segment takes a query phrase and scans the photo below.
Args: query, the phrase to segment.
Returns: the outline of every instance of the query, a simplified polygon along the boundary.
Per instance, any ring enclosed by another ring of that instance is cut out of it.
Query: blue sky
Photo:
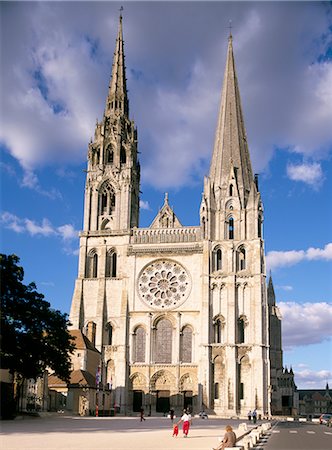
[[[123,2],[125,51],[131,115],[138,128],[141,169],[141,226],[148,226],[163,203],[164,192],[168,191],[170,202],[183,225],[197,225],[204,176],[209,169],[225,62],[229,19],[233,23],[234,50],[246,127],[254,171],[260,174],[259,180],[265,211],[264,234],[268,265],[272,272],[277,299],[283,315],[284,364],[294,368],[298,388],[325,387],[326,380],[332,384],[331,342],[332,328],[332,235],[331,193],[332,115],[332,6],[323,2],[210,2]],[[69,312],[78,262],[78,232],[82,226],[86,158],[88,141],[93,134],[96,120],[102,117],[109,79],[117,29],[120,4],[115,2],[1,2],[1,252],[18,254],[25,271],[25,282],[35,281],[38,289],[55,308]]]

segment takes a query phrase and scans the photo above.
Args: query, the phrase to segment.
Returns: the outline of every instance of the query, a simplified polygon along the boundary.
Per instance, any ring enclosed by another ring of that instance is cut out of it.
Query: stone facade
[[[231,35],[229,39],[226,67],[210,173],[204,180],[204,191],[200,208],[200,226],[183,227],[168,202],[167,193],[163,206],[149,228],[138,228],[140,168],[137,156],[137,129],[130,119],[126,84],[121,16],[110,83],[103,120],[96,125],[94,141],[89,143],[84,213],[84,229],[80,235],[79,271],[75,286],[70,316],[73,328],[82,330],[102,354],[102,380],[113,387],[113,401],[120,405],[123,413],[138,411],[142,404],[151,413],[190,406],[196,411],[205,408],[226,417],[246,415],[248,410],[256,409],[263,414],[270,414],[270,341],[273,324],[269,321],[263,233],[263,206],[256,177],[252,172],[235,67]],[[283,364],[278,358],[276,365]]]

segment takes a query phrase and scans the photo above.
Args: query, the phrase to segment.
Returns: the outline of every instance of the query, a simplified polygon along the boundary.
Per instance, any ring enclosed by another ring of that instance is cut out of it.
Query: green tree
[[[44,295],[37,292],[35,282],[28,285],[23,284],[24,272],[23,268],[18,265],[20,259],[15,255],[0,254],[1,286],[0,290],[1,296],[1,349],[0,353],[1,361],[1,367],[9,369],[11,373],[24,379],[35,378],[43,374],[46,368],[53,370],[58,377],[67,382],[70,378],[71,362],[70,355],[75,347],[67,328],[69,323],[67,314],[50,308],[50,303],[44,300]]]

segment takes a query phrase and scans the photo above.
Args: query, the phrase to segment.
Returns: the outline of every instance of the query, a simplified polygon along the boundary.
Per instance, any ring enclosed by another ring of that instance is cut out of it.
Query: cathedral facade
[[[262,414],[271,414],[271,393],[277,384],[276,375],[283,368],[278,310],[273,298],[269,306],[266,281],[263,230],[263,208],[257,177],[253,174],[244,123],[233,53],[232,40],[230,36],[214,146],[209,174],[204,181],[204,191],[200,204],[200,226],[182,226],[165,196],[164,203],[149,228],[139,228],[140,168],[137,149],[137,131],[130,117],[125,72],[122,21],[120,17],[111,77],[103,118],[96,126],[94,138],[89,144],[84,209],[84,227],[80,235],[79,269],[73,296],[70,317],[73,329],[81,330],[101,353],[101,380],[112,392],[113,402],[120,406],[120,411],[128,414],[143,407],[151,413],[191,407],[195,412],[204,408],[226,417],[243,416],[255,408]],[[274,372],[271,376],[271,357]]]

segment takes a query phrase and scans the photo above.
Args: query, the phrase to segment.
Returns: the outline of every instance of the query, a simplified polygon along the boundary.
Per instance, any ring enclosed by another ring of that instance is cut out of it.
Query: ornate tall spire
[[[228,184],[232,165],[235,169],[239,193],[244,206],[246,203],[253,179],[252,170],[247,141],[241,104],[239,89],[235,66],[232,41],[233,39],[230,32],[228,44],[227,58],[218,119],[213,155],[210,168],[210,179],[215,188],[224,187]]]
[[[122,24],[122,8],[120,11],[118,32],[113,60],[112,71],[106,106],[106,115],[110,115],[113,112],[118,112],[128,116],[129,112],[129,108],[127,92],[126,81],[125,67],[124,46]]]

